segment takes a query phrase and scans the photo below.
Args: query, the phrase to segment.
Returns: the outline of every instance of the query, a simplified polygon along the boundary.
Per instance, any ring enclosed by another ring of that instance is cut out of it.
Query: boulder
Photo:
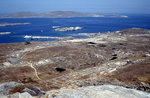
[[[65,89],[55,90],[47,92],[48,93],[44,96],[47,98],[54,98],[52,97],[59,98],[150,98],[150,93],[140,91],[133,89],[126,88],[118,86],[108,85],[103,85],[99,86],[93,86],[85,87],[74,89]]]
[[[66,59],[66,57],[62,56],[56,58],[58,59],[58,60],[62,62],[64,62]]]
[[[38,94],[34,91],[28,88],[24,88],[24,90],[23,91],[28,93],[33,96],[37,96]]]
[[[1,83],[0,85],[0,98],[2,97],[1,96],[5,96],[1,98],[6,98],[5,97],[7,98],[7,96],[11,96],[12,95],[8,95],[10,94],[14,94],[12,96],[14,96],[10,98],[31,98],[29,97],[25,97],[25,94],[27,94],[27,96],[31,95],[29,96],[34,96],[45,95],[45,92],[41,90],[40,89],[40,88],[34,86],[34,87],[29,88],[25,86],[24,85],[23,83],[11,82],[7,82],[5,83]],[[22,94],[21,94],[20,91],[23,92],[27,92]],[[14,97],[16,96],[20,96],[22,97]],[[23,95],[23,97],[21,96]]]
[[[41,90],[40,88],[34,86],[34,87],[31,89],[39,95],[45,95],[46,92]]]
[[[1,83],[0,86],[0,94],[3,95],[8,95],[10,90],[16,86],[19,85],[24,85],[22,83],[12,82],[8,82],[4,83]]]
[[[4,98],[35,98],[28,93],[26,92],[23,93],[16,93],[12,95],[5,96]]]
[[[12,63],[10,64],[15,65],[21,62],[21,60],[17,58],[7,58],[7,62]]]

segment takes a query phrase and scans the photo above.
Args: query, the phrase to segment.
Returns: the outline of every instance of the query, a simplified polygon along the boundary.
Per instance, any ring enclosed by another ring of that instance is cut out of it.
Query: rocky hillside
[[[104,85],[100,86],[91,86],[79,88],[62,88],[59,90],[53,90],[48,92],[44,95],[36,97],[34,95],[34,97],[30,95],[30,94],[26,92],[22,93],[18,93],[8,96],[4,96],[2,97],[17,98],[40,98],[38,97],[43,98],[111,98],[109,97],[114,98],[150,98],[150,94],[145,92],[139,91],[132,89],[128,89],[123,87],[110,85]]]
[[[111,96],[108,94],[114,94],[114,98],[117,96],[132,98],[134,96],[137,98],[148,98],[150,90],[150,45],[150,30],[147,30],[139,28],[132,28],[130,29],[102,34],[103,33],[95,34],[85,34],[90,36],[87,38],[78,38],[74,39],[70,38],[64,38],[59,41],[47,42],[16,43],[4,44],[0,44],[0,79],[1,87],[0,94],[7,96],[10,94],[14,94],[18,92],[23,95],[26,94],[30,96],[46,96],[46,98],[51,98],[51,93],[49,96],[49,92],[56,90],[54,97],[58,95],[63,96],[68,96],[72,97],[74,95],[78,96],[79,95],[87,97],[84,91],[82,94],[82,90],[89,91],[89,88],[95,89],[99,89],[104,94],[103,96]],[[74,89],[67,92],[58,93],[59,89],[64,89],[62,88],[70,89],[68,88]],[[93,91],[94,96],[101,96],[99,92]],[[113,85],[117,86],[105,86],[106,84]],[[149,93],[141,93],[139,90],[143,91]],[[102,90],[106,87],[106,91]],[[135,90],[133,90],[126,88],[131,88]],[[130,95],[123,95],[127,93]],[[99,86],[103,84],[104,86]],[[11,82],[15,82],[15,84]]]

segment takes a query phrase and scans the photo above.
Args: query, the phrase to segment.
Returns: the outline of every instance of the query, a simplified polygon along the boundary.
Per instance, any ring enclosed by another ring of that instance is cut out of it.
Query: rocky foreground
[[[16,96],[21,98],[25,98],[25,96],[32,97],[36,97],[51,98],[55,97],[62,98],[97,98],[101,97],[110,98],[110,96],[114,98],[149,98],[150,96],[150,57],[150,30],[148,30],[137,28],[132,28],[125,30],[102,34],[103,33],[95,34],[86,34],[90,36],[89,38],[71,39],[73,38],[61,39],[60,41],[46,42],[33,42],[4,44],[0,44],[0,93],[2,97],[7,97],[16,98]]]

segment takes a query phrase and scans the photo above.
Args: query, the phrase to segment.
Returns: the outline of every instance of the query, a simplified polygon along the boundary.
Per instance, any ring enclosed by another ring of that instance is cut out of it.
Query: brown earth
[[[116,72],[115,72],[113,76],[115,77],[113,78],[117,78],[119,81],[123,81],[129,83],[139,83],[143,82],[146,83],[150,83],[150,69],[149,71],[150,67],[150,63],[146,62],[145,63],[135,64],[131,65],[121,69]]]
[[[82,86],[96,85],[109,84],[118,85],[127,87],[139,89],[140,90],[149,91],[150,87],[150,55],[149,57],[150,51],[150,35],[149,30],[139,29],[130,29],[121,31],[121,37],[125,37],[127,40],[122,41],[121,39],[116,42],[110,41],[110,38],[114,37],[113,39],[120,37],[120,34],[113,33],[108,39],[105,38],[106,43],[91,42],[91,40],[88,42],[59,42],[32,42],[29,46],[22,43],[0,44],[0,66],[2,66],[0,72],[0,82],[16,81],[17,82],[23,83],[27,86],[36,86],[46,91],[54,89],[58,89],[62,87],[66,87],[71,85]],[[11,65],[11,67],[3,68],[5,62],[7,62],[7,58],[16,58],[27,62],[21,63],[17,63],[18,65]],[[40,79],[37,78],[35,71],[30,65],[31,62],[35,68]],[[60,68],[65,69],[65,71],[60,72],[55,69]],[[48,60],[46,59],[50,59],[49,63],[43,63],[43,60]],[[20,55],[18,56],[12,56],[12,53]],[[143,33],[148,35],[138,35]],[[95,35],[97,36],[104,37],[101,35]],[[42,63],[37,63],[42,60]],[[135,36],[129,36],[133,34]],[[18,86],[15,90],[18,90]],[[27,51],[21,51],[26,50]]]

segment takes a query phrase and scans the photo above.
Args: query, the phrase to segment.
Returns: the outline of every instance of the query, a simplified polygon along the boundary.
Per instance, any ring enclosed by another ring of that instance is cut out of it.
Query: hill
[[[79,17],[128,17],[124,15],[106,15],[98,13],[99,14],[84,13],[79,12],[67,11],[54,11],[52,12],[44,13],[40,13],[26,12],[20,12],[12,14],[2,15],[0,15],[0,18],[64,18]]]

